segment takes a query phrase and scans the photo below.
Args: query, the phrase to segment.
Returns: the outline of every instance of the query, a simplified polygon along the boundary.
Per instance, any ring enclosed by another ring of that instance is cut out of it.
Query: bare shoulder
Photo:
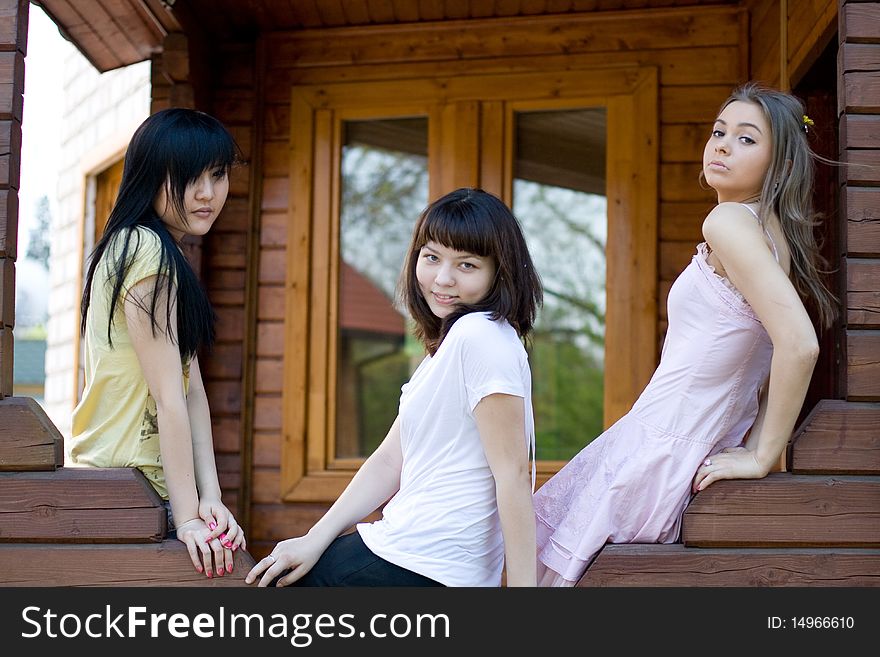
[[[717,205],[707,216],[702,225],[702,233],[709,246],[714,250],[723,250],[729,246],[737,246],[757,241],[763,242],[763,234],[760,226],[748,209],[740,204],[733,202],[725,202]]]

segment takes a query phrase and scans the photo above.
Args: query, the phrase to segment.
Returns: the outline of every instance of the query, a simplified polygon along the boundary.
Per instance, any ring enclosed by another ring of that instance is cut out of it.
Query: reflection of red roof
[[[370,281],[355,269],[343,261],[341,265],[340,306],[340,326],[344,329],[401,335],[405,334],[405,318],[395,310],[390,299]]]

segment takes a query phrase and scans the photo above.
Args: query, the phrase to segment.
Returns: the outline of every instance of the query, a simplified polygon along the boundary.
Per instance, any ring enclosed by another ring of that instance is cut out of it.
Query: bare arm
[[[220,500],[221,492],[218,480],[214,454],[210,412],[206,393],[199,366],[198,358],[194,357],[190,365],[190,374],[189,391],[187,397],[187,408],[191,429],[196,481],[199,493],[203,497],[211,497]]]
[[[483,398],[475,408],[474,414],[486,457],[495,480],[496,496],[504,541],[508,586],[536,586],[536,545],[535,526],[528,453],[525,443],[525,428],[524,403],[521,397],[496,393]]]
[[[310,570],[333,540],[348,528],[368,515],[391,497],[399,489],[402,464],[399,422],[397,418],[382,443],[363,464],[338,499],[306,535],[279,542],[268,557],[257,563],[248,574],[245,581],[250,584],[262,575],[258,585],[265,586],[284,571],[290,569],[290,573],[277,582],[282,587],[297,581]]]
[[[787,443],[804,400],[818,353],[818,342],[812,324],[796,290],[765,244],[762,232],[748,212],[736,204],[720,204],[704,221],[704,235],[733,283],[747,300],[765,328],[773,344],[773,353],[763,412],[749,437],[748,450],[713,456],[711,466],[703,466],[698,470],[695,486],[699,491],[720,478],[763,478],[778,460]]]
[[[186,544],[195,567],[201,573],[200,551],[206,574],[212,575],[210,551],[214,549],[218,570],[224,562],[221,545],[216,541],[209,548],[210,532],[199,516],[199,500],[195,470],[192,438],[180,356],[177,344],[176,308],[172,300],[170,322],[166,322],[165,310],[167,289],[164,284],[159,284],[159,297],[155,303],[158,327],[154,334],[147,310],[150,306],[156,277],[150,277],[135,284],[125,296],[124,310],[127,328],[146,383],[156,403],[161,459],[173,515],[180,540]]]
[[[211,538],[218,536],[226,549],[235,549],[246,546],[244,534],[233,515],[222,502],[215,459],[210,412],[206,391],[200,371],[199,359],[195,356],[190,364],[187,406],[191,430],[196,481],[199,497],[199,516],[207,523],[212,532]],[[225,554],[227,571],[230,573],[233,560],[231,552]]]

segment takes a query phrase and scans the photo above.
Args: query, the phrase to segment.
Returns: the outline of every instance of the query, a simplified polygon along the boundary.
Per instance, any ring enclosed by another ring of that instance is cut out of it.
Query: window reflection
[[[341,458],[364,457],[369,455],[385,436],[397,413],[400,390],[424,351],[411,337],[405,312],[394,307],[395,288],[415,220],[428,202],[428,122],[426,118],[401,118],[345,122],[341,165],[339,330],[336,421],[336,457]]]
[[[530,350],[539,459],[545,460],[568,460],[603,430],[605,303],[605,249],[607,234],[605,183],[606,120],[604,107],[577,110],[515,113],[514,211],[524,228],[529,247],[545,289],[544,306],[539,315]]]

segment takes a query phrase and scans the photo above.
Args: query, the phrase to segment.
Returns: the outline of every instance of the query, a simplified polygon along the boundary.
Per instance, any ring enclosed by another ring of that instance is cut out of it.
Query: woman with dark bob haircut
[[[414,320],[416,333],[428,353],[402,390],[398,416],[382,443],[365,462],[337,501],[306,535],[282,541],[246,576],[247,583],[312,586],[500,586],[504,566],[508,586],[536,586],[534,511],[532,501],[534,470],[528,467],[534,441],[530,370],[523,342],[531,330],[543,293],[518,222],[501,200],[479,189],[458,189],[432,203],[418,218],[400,279],[398,296]],[[355,533],[341,534],[387,501],[380,521],[358,524]]]
[[[186,545],[195,569],[208,577],[233,572],[233,551],[245,545],[244,533],[222,501],[213,451],[210,412],[197,357],[198,350],[210,347],[214,338],[214,313],[207,296],[180,247],[185,235],[206,235],[223,207],[229,190],[229,171],[238,158],[238,149],[228,130],[214,118],[196,110],[171,108],[149,116],[135,132],[126,153],[120,190],[104,231],[90,259],[82,301],[82,331],[84,335],[85,385],[82,399],[73,412],[70,462],[89,467],[137,467],[166,503],[170,533]]]

